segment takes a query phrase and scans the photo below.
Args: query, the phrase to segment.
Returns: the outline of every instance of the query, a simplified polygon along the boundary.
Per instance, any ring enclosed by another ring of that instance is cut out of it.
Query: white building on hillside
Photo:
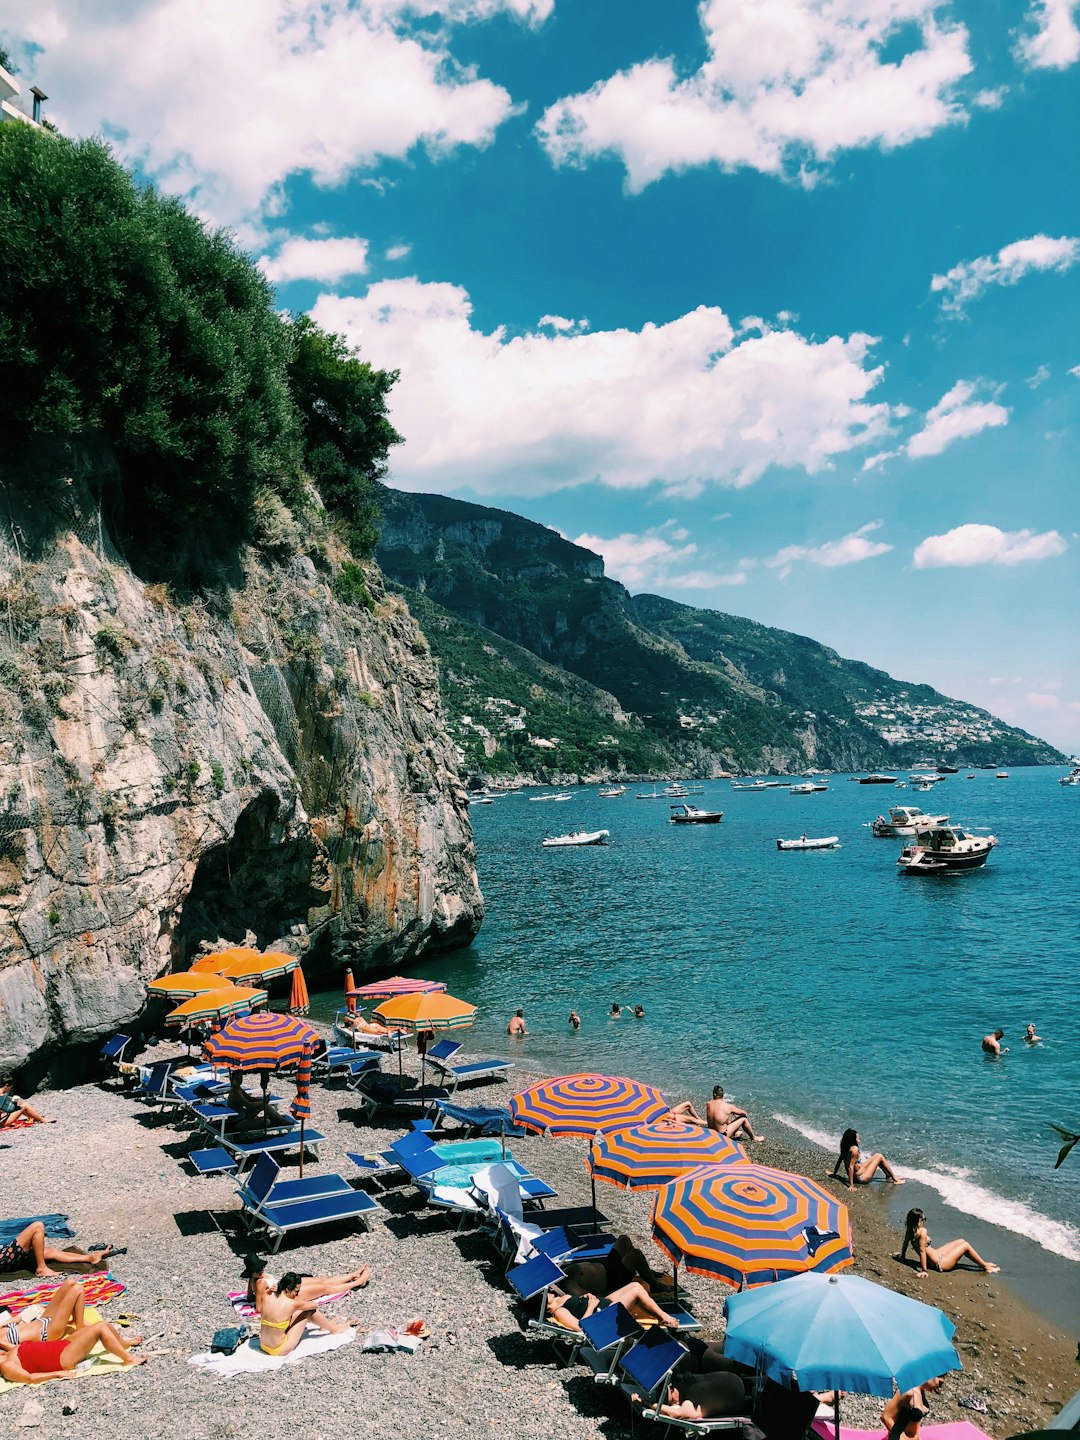
[[[0,121],[17,120],[39,128],[40,124],[42,102],[48,98],[37,86],[32,86],[30,92],[33,97],[32,115],[20,108],[15,102],[21,91],[20,85],[6,69],[0,66]]]

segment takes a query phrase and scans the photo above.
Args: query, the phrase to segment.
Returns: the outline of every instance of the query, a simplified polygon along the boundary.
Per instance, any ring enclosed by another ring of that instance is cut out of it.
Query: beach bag
[[[246,1324],[242,1324],[238,1327],[225,1327],[217,1330],[213,1335],[210,1348],[211,1352],[227,1355],[233,1354],[246,1339],[248,1332]]]

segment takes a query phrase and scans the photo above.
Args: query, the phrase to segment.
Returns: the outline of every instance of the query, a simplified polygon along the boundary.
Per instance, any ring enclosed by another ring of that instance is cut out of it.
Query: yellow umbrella
[[[180,1000],[189,999],[210,991],[222,989],[223,983],[221,977],[216,975],[179,972],[158,979],[148,984],[147,989],[150,994]]]
[[[373,1013],[383,1023],[389,1026],[415,1032],[466,1028],[474,1022],[476,1007],[443,992],[414,993],[400,995],[382,1002]],[[421,1084],[426,1076],[426,1051],[422,1057]],[[399,1048],[399,1074],[401,1066],[401,1053]]]
[[[242,988],[225,985],[221,985],[214,990],[188,1000],[181,1004],[166,1017],[166,1025],[188,1025],[250,1010],[267,1001],[267,993],[263,990]]]

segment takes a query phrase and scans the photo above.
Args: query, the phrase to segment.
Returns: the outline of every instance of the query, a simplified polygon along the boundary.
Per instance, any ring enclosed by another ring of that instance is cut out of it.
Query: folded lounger
[[[647,1401],[640,1413],[644,1419],[651,1420],[666,1427],[665,1433],[677,1431],[689,1436],[722,1431],[742,1430],[752,1424],[749,1401],[742,1414],[701,1420],[670,1419],[659,1413],[670,1389],[673,1371],[689,1352],[668,1330],[654,1329],[621,1355],[619,1362],[620,1386],[628,1397],[639,1394]]]
[[[524,1138],[528,1132],[513,1123],[508,1109],[501,1107],[458,1105],[448,1101],[436,1102],[435,1128],[441,1128],[444,1119],[451,1119],[469,1135],[496,1136],[504,1135],[508,1138]]]
[[[303,1186],[304,1181],[274,1182],[267,1198],[256,1204],[245,1204],[241,1214],[250,1231],[265,1230],[271,1252],[277,1251],[285,1235],[301,1229],[353,1219],[362,1221],[366,1229],[372,1215],[382,1212],[383,1207],[365,1192],[353,1190],[345,1180],[343,1191],[275,1202],[274,1194],[284,1194],[287,1187]]]

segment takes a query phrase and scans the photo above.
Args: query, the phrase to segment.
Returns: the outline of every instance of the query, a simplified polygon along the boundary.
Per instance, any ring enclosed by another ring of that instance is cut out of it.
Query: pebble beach
[[[0,1430],[12,1434],[23,1424],[43,1437],[102,1435],[188,1440],[227,1440],[298,1433],[313,1440],[401,1436],[623,1437],[631,1434],[628,1410],[620,1394],[596,1385],[582,1366],[559,1369],[547,1342],[525,1335],[493,1245],[471,1229],[456,1231],[408,1185],[368,1186],[386,1208],[368,1232],[336,1226],[286,1241],[270,1265],[273,1272],[337,1273],[370,1264],[370,1286],[333,1306],[333,1313],[358,1328],[357,1342],[270,1374],[221,1379],[189,1366],[190,1355],[208,1349],[213,1331],[236,1321],[226,1294],[241,1287],[241,1257],[254,1247],[240,1223],[234,1183],[229,1177],[196,1177],[184,1161],[190,1130],[126,1095],[113,1082],[44,1093],[39,1105],[59,1123],[5,1133],[0,1142],[3,1213],[12,1216],[67,1211],[81,1244],[102,1240],[128,1249],[111,1266],[128,1291],[103,1311],[108,1318],[127,1313],[147,1340],[148,1364],[120,1375],[10,1389],[0,1395]],[[858,1273],[943,1308],[955,1322],[963,1369],[934,1401],[933,1421],[968,1418],[996,1439],[1044,1425],[1077,1387],[1076,1339],[1040,1318],[1010,1290],[1007,1277],[961,1271],[920,1279],[892,1258],[900,1240],[878,1185],[849,1196]],[[355,1174],[345,1152],[378,1150],[403,1129],[365,1122],[348,1090],[313,1087],[313,1122],[326,1136],[319,1168]],[[559,1191],[558,1206],[588,1203],[583,1141],[531,1138],[513,1141],[514,1153]],[[649,1237],[650,1195],[600,1186],[597,1200],[613,1231],[628,1233],[665,1268]],[[362,1354],[361,1339],[369,1329],[403,1325],[420,1316],[432,1333],[417,1354]],[[821,1151],[772,1137],[752,1147],[754,1160],[822,1178]],[[693,1276],[688,1290],[706,1335],[722,1334],[724,1286]],[[842,1415],[848,1425],[877,1426],[880,1400],[847,1396]],[[511,1086],[491,1083],[462,1094],[465,1102],[504,1104]],[[537,1079],[519,1054],[514,1086]],[[963,1398],[986,1404],[985,1414],[959,1405]]]

